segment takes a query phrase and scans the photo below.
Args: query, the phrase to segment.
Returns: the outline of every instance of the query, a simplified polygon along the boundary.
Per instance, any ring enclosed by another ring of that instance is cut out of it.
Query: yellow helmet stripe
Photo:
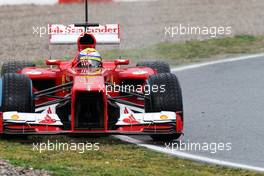
[[[79,59],[81,60],[94,60],[100,62],[102,61],[102,58],[98,58],[89,56],[84,56]]]

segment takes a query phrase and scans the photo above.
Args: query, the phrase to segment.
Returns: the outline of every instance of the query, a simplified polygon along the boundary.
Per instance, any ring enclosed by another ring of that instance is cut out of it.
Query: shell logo
[[[166,115],[162,115],[161,114],[160,119],[164,120],[168,119],[168,116]]]
[[[18,120],[19,118],[20,117],[16,114],[15,114],[11,116],[11,119],[14,120]]]

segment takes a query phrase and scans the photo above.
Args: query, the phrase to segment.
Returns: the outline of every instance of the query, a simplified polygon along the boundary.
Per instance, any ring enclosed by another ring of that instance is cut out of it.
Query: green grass
[[[100,52],[104,59],[112,60],[120,57],[130,59],[131,63],[135,63],[140,60],[164,60],[169,63],[173,65],[185,64],[204,61],[205,60],[224,58],[229,55],[244,54],[256,53],[260,52],[264,52],[264,36],[241,35],[237,35],[233,37],[221,38],[215,38],[207,40],[193,40],[182,42],[177,43],[173,42],[160,43],[143,48],[135,49],[120,49],[104,50],[100,51]],[[42,67],[45,65],[42,59],[36,60],[36,64]],[[61,60],[68,60],[72,57],[68,55],[61,58]]]
[[[0,140],[0,157],[9,161],[13,164],[25,167],[31,167],[50,171],[55,175],[88,175],[95,176],[103,175],[108,176],[123,175],[132,176],[136,175],[143,176],[151,175],[154,176],[169,175],[173,176],[182,175],[199,175],[203,176],[214,175],[224,176],[229,175],[259,175],[261,174],[237,169],[232,169],[196,163],[191,161],[180,159],[145,149],[132,144],[128,144],[112,138],[103,137],[98,139],[90,138],[71,138],[63,136],[54,136],[48,137],[45,136],[41,137],[32,137],[25,141],[23,140]],[[88,151],[82,154],[75,151],[46,151],[41,153],[32,150],[32,143],[45,142],[49,139],[50,141],[71,142],[91,142],[93,143],[98,142],[100,147],[99,151]]]
[[[184,42],[176,43],[161,43],[144,48],[138,49],[121,49],[107,50],[103,52],[104,58],[117,58],[121,56],[125,58],[130,58],[133,60],[139,60],[151,58],[158,59],[165,59],[169,62],[173,64],[184,64],[194,62],[199,62],[205,59],[211,58],[220,55],[225,55],[242,54],[249,53],[264,52],[264,36],[238,35],[233,37],[212,39],[200,41],[198,40],[192,40]]]

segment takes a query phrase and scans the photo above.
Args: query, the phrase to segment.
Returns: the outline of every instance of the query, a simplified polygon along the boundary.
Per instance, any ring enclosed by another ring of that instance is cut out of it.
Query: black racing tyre
[[[180,112],[181,114],[182,119],[183,117],[183,109],[182,94],[181,87],[177,78],[175,74],[169,73],[160,73],[162,74],[151,75],[146,82],[148,86],[149,91],[147,93],[145,90],[145,112],[154,112],[167,111]],[[174,133],[176,134],[152,135],[151,136],[153,140],[166,141],[177,139],[182,135],[180,134]],[[154,86],[159,88],[158,90],[153,88],[155,87]]]
[[[3,63],[1,70],[1,74],[2,76],[7,73],[17,73],[17,71],[24,69],[22,68],[31,67],[35,67],[35,64],[31,62],[23,61],[11,61]]]
[[[160,61],[141,61],[143,62],[138,62],[136,66],[141,66],[148,67],[154,69],[156,69],[158,73],[170,73],[171,71],[170,72],[170,67],[168,63]]]
[[[147,79],[146,84],[149,88],[148,87],[149,91],[144,93],[146,97],[145,102],[145,111],[148,112],[172,111],[176,112],[181,111],[179,112],[183,112],[182,92],[181,89],[179,82],[175,74],[169,73],[162,73],[160,74],[152,75]],[[154,90],[154,87],[159,88],[159,90]]]
[[[34,102],[32,90],[32,83],[29,77],[25,75],[13,73],[8,73],[3,75],[2,80],[2,110],[3,112],[8,111],[29,112],[34,112]]]

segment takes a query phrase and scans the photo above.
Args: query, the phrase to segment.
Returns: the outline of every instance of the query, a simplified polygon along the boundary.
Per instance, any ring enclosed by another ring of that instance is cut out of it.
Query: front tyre
[[[155,112],[168,111],[179,112],[182,118],[183,118],[183,109],[182,94],[181,87],[177,78],[175,74],[169,73],[160,73],[162,74],[151,75],[147,80],[146,84],[149,88],[148,92],[145,91],[145,112]],[[182,135],[180,134],[177,133],[173,134],[151,135],[151,136],[153,140],[166,141],[170,141],[176,139],[177,139]],[[157,88],[154,92],[154,86],[159,88],[159,91],[157,91]]]
[[[4,74],[2,78],[2,111],[4,112],[8,111],[29,112],[34,112],[34,102],[32,90],[32,83],[29,77],[25,75],[13,73]]]

